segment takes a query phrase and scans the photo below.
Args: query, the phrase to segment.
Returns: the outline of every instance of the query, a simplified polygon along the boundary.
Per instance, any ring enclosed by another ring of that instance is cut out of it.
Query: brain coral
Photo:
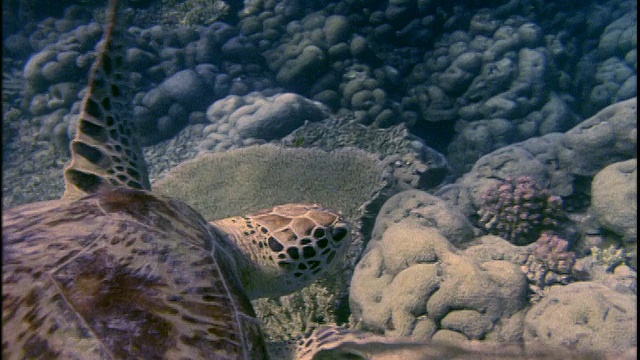
[[[521,176],[516,178],[509,177],[493,184],[482,196],[482,203],[478,212],[479,218],[478,222],[491,233],[496,234],[517,245],[525,245],[534,241],[541,230],[554,228],[564,216],[561,198],[550,194],[548,190],[542,188],[529,176]]]
[[[350,288],[350,305],[353,323],[365,329],[391,336],[407,336],[424,339],[429,339],[441,332],[454,332],[469,339],[482,339],[489,333],[498,329],[498,319],[510,317],[525,306],[527,286],[525,276],[517,265],[505,260],[489,261],[479,264],[473,258],[462,255],[436,228],[423,224],[420,218],[405,219],[388,227],[379,240],[370,242],[365,253],[355,269]]]

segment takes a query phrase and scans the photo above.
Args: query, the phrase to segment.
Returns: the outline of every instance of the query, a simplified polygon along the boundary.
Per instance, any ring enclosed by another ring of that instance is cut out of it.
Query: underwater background
[[[301,292],[278,299],[262,299],[253,303],[271,341],[290,340],[319,324],[339,324],[392,336],[408,336],[420,339],[464,339],[567,346],[581,351],[635,349],[637,340],[637,2],[620,0],[571,2],[522,0],[492,1],[385,0],[303,1],[129,0],[126,62],[131,94],[131,117],[138,127],[154,190],[184,199],[211,220],[291,201],[316,201],[341,209],[357,226],[358,235],[341,267]],[[3,208],[60,197],[64,189],[62,170],[70,155],[68,148],[104,24],[106,2],[92,1],[3,1],[2,93]]]

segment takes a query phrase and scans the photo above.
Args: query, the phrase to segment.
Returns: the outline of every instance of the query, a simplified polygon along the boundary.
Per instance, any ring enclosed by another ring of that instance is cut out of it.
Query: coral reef
[[[544,231],[532,247],[532,251],[522,269],[525,273],[530,284],[530,288],[533,294],[532,299],[535,302],[543,297],[543,289],[553,284],[561,284],[565,285],[573,280],[572,270],[576,260],[575,252],[569,251],[569,243],[557,235],[550,232]]]
[[[422,139],[410,133],[405,123],[385,128],[370,127],[358,122],[357,118],[353,115],[340,116],[342,115],[315,122],[307,122],[282,139],[283,145],[290,147],[320,148],[326,151],[344,147],[354,147],[380,155],[391,168],[399,190],[405,190],[417,188],[425,190],[440,184],[449,173],[450,166],[445,157],[441,153],[426,145]]]
[[[336,319],[334,308],[336,304],[334,295],[316,282],[307,287],[293,294],[283,296],[277,299],[259,299],[252,302],[263,329],[269,340],[274,341],[287,341],[295,339],[321,325],[336,325]]]
[[[365,126],[357,121],[352,114],[344,116],[332,117],[320,122],[310,122],[298,128],[282,139],[283,145],[291,147],[317,147],[327,151],[342,147],[356,147],[372,153],[376,153],[383,157],[394,155],[414,154],[419,155],[427,151],[425,144],[417,137],[409,132],[406,125],[402,124],[383,129]],[[440,165],[441,161],[437,161],[434,156],[433,162]]]
[[[480,9],[480,2],[463,6],[433,2],[375,2],[360,6],[350,1],[327,2],[231,1],[214,0],[158,1],[136,0],[133,5],[126,61],[130,68],[137,122],[147,146],[172,137],[186,126],[204,121],[207,104],[229,95],[245,95],[256,90],[268,96],[283,92],[294,92],[340,111],[352,113],[360,123],[384,128],[403,124],[425,139],[426,143],[447,155],[453,175],[463,175],[479,157],[511,143],[538,136],[567,130],[578,122],[576,114],[582,103],[595,103],[589,114],[612,102],[635,96],[636,60],[634,3],[609,12],[591,5],[578,12],[570,12],[551,22],[542,8],[503,6]],[[70,78],[81,88],[101,32],[100,21],[90,22],[94,1],[88,7],[70,6],[62,18],[47,18],[7,37],[4,46],[7,55],[33,58],[25,74],[32,94],[27,97],[32,115],[47,123],[40,135],[56,144],[68,141],[70,117],[79,102],[78,91],[67,84],[58,88],[56,97],[48,88]],[[158,85],[185,69],[197,72],[200,79],[183,76],[175,90],[184,98],[201,88],[193,107],[180,101],[174,105],[166,94],[167,86]],[[592,17],[599,19],[588,26],[588,35],[574,25]],[[596,53],[581,54],[580,48],[596,48]]]
[[[544,299],[532,306],[525,316],[523,337],[525,348],[571,348],[573,352],[591,351],[595,354],[630,349],[637,347],[637,296],[617,292],[600,283],[589,281],[573,282],[565,286],[552,286]],[[619,358],[617,355],[610,358]]]
[[[26,87],[26,81],[25,81],[21,70],[15,67],[10,67],[7,65],[7,71],[2,71],[2,100],[4,105],[5,101],[7,104],[2,107],[5,108],[9,106],[7,105],[13,104],[19,107],[21,99]],[[9,58],[3,58],[3,65],[9,63],[20,63]]]
[[[602,227],[614,233],[620,237],[624,246],[636,246],[637,242],[637,159],[630,159],[609,165],[595,175],[591,183],[591,205],[589,210],[594,216]]]
[[[495,186],[496,179],[521,176],[535,176],[536,181],[550,193],[566,199],[576,198],[581,192],[590,193],[581,182],[586,182],[591,188],[591,179],[600,171],[607,166],[620,161],[636,158],[637,144],[637,97],[608,107],[565,133],[554,133],[528,139],[522,142],[506,146],[480,158],[468,173],[457,179],[456,183],[441,188],[435,194],[457,207],[467,216],[473,216],[485,201],[482,196],[489,188]]]
[[[565,216],[563,211],[561,198],[550,194],[548,190],[544,189],[530,176],[521,176],[515,178],[509,177],[504,180],[494,183],[482,196],[483,201],[478,212],[479,218],[478,222],[489,232],[503,237],[516,245],[525,245],[531,242],[543,229],[551,229],[557,226],[559,221]]]
[[[246,213],[274,205],[294,202],[319,203],[330,208],[340,210],[353,226],[354,233],[363,232],[363,236],[355,235],[346,254],[344,265],[337,266],[324,278],[328,281],[323,283],[338,299],[346,298],[349,276],[364,245],[364,236],[369,236],[363,227],[370,228],[369,214],[377,212],[382,191],[387,185],[388,174],[385,166],[375,156],[358,149],[348,148],[327,152],[317,149],[295,148],[284,148],[271,144],[267,144],[214,153],[204,153],[172,169],[168,175],[153,183],[154,191],[184,200],[202,214],[205,219],[219,219],[239,213]]]
[[[616,267],[627,263],[631,255],[627,253],[625,249],[617,247],[613,245],[608,246],[610,247],[602,249],[597,247],[591,247],[591,255],[597,264],[604,266],[608,272],[613,272]]]
[[[439,338],[439,333],[455,333],[468,339],[481,339],[500,328],[499,319],[509,318],[527,305],[527,281],[519,266],[509,261],[493,260],[480,264],[473,258],[460,254],[451,241],[439,231],[448,227],[447,234],[463,234],[463,229],[455,230],[451,228],[464,224],[453,221],[449,224],[433,224],[439,227],[429,226],[429,220],[423,221],[417,214],[390,225],[383,231],[374,231],[381,236],[370,241],[364,254],[355,269],[350,288],[350,305],[353,326],[389,336],[408,336],[419,339]],[[434,212],[439,205],[425,206],[421,212]],[[409,198],[406,204],[397,207],[398,213],[414,200]],[[378,218],[387,216],[381,212]]]
[[[366,152],[356,149],[341,149],[331,152],[326,152],[318,149],[288,148],[267,144],[211,154],[205,153],[172,169],[170,173],[153,184],[155,191],[184,200],[196,209],[207,219],[216,219],[271,206],[292,202],[316,202],[332,208],[341,210],[347,218],[357,217],[360,212],[358,208],[384,187],[383,173],[384,169],[379,161]]]
[[[466,217],[455,208],[450,206],[441,199],[427,192],[415,189],[401,192],[396,194],[388,199],[381,208],[376,219],[375,225],[372,235],[372,241],[375,242],[380,240],[387,229],[394,224],[400,223],[406,219],[413,219],[425,226],[430,227],[434,227],[454,245],[457,246],[470,242],[473,238],[474,233],[473,227]]]
[[[189,0],[185,1],[167,0],[162,0],[163,9],[162,18],[162,23],[168,25],[209,25],[229,14],[231,8],[226,2],[218,0]]]
[[[284,93],[266,97],[258,92],[253,92],[244,96],[231,95],[217,101],[207,108],[206,116],[211,124],[204,129],[205,133],[223,134],[230,138],[235,137],[244,139],[253,138],[267,140],[279,139],[287,135],[307,122],[317,122],[330,116],[330,112],[321,102],[312,101],[295,93]]]

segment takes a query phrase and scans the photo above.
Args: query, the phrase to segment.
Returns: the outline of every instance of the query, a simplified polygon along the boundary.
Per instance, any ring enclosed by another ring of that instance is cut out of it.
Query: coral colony
[[[542,233],[542,234],[534,244],[533,256],[541,262],[545,264],[550,271],[561,274],[570,274],[576,259],[575,253],[569,251],[569,245],[568,241],[550,232],[546,231]]]
[[[532,299],[534,302],[543,296],[542,290],[546,287],[555,284],[561,284],[566,285],[573,280],[572,272],[576,259],[576,254],[569,250],[569,243],[565,239],[545,230],[534,244],[532,251],[522,269],[526,275],[529,282],[529,286],[533,294]]]
[[[485,192],[482,197],[483,202],[478,212],[480,224],[489,232],[500,236],[517,245],[525,245],[534,241],[543,229],[552,229],[558,225],[558,221],[564,217],[561,198],[550,194],[548,190],[544,189],[529,176],[521,176],[516,178],[509,177],[496,183]]]

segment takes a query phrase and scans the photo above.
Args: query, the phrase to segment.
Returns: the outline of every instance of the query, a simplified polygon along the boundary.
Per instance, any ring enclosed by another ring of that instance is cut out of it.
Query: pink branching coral
[[[554,228],[564,216],[561,198],[550,194],[547,190],[542,188],[529,176],[521,176],[514,179],[510,177],[493,185],[482,196],[483,201],[478,212],[479,218],[478,222],[491,233],[498,235],[517,245],[525,245],[534,241],[541,231]]]
[[[569,246],[568,241],[550,232],[545,231],[541,235],[535,243],[534,242],[532,255],[535,260],[544,264],[546,268],[555,273],[562,274],[570,274],[576,259],[575,253],[568,250]]]
[[[550,232],[544,231],[532,247],[532,251],[522,269],[528,279],[530,284],[530,288],[534,294],[534,299],[538,297],[542,296],[542,289],[553,284],[567,284],[573,280],[572,272],[576,259],[575,253],[569,250],[569,242]]]

